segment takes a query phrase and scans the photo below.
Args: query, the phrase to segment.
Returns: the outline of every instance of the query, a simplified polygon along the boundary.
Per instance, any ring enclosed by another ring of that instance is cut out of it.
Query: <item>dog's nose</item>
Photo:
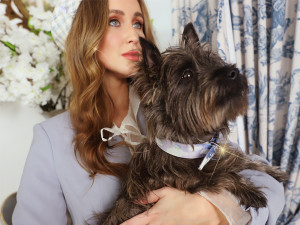
[[[238,76],[239,72],[240,71],[236,68],[229,70],[227,74],[227,76],[228,78],[233,80]]]

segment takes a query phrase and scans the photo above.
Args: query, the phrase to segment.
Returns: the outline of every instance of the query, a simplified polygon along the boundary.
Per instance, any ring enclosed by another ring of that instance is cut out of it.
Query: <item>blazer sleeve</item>
[[[244,170],[239,173],[243,176],[249,179],[256,186],[261,188],[265,195],[268,201],[267,207],[263,208],[256,209],[251,207],[246,209],[244,206],[240,206],[236,197],[229,193],[225,191],[219,194],[204,192],[199,193],[217,207],[225,216],[230,224],[231,225],[239,225],[243,224],[252,225],[275,225],[278,218],[282,211],[284,207],[285,201],[283,184],[279,182],[271,176],[265,173],[259,171],[253,170]],[[268,164],[268,162],[257,155],[254,155],[250,157],[254,160],[259,160],[264,162]]]
[[[264,208],[260,208],[257,210],[254,208],[244,209],[250,211],[252,219],[249,225],[275,225],[277,220],[279,217],[284,207],[285,203],[284,189],[283,184],[279,182],[271,176],[265,173],[259,171],[251,170],[245,170],[241,172],[241,175],[250,179],[256,186],[261,187],[261,189],[264,193],[268,201],[268,205]]]
[[[47,134],[40,124],[34,126],[34,132],[32,144],[28,155],[26,161],[18,192],[17,193],[17,203],[13,215],[13,225],[20,225],[28,224],[32,225],[54,225],[52,224],[61,225],[67,225],[66,206],[63,194],[56,172],[56,170],[52,152],[51,144]]]
[[[255,186],[260,187],[268,201],[267,206],[268,207],[256,209],[251,207],[247,209],[243,207],[246,211],[250,212],[252,218],[248,225],[275,225],[277,220],[279,217],[284,207],[285,203],[285,197],[283,184],[279,182],[271,176],[266,173],[255,170],[248,170],[244,170],[239,173],[249,179]],[[271,164],[265,159],[255,154],[248,155],[253,160],[262,162],[269,165]]]

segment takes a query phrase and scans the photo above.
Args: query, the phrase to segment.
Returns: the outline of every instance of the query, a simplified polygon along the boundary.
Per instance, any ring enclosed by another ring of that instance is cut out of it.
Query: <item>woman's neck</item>
[[[110,96],[114,104],[115,109],[113,118],[113,122],[119,127],[126,116],[128,112],[129,102],[129,92],[127,80],[124,78],[120,79],[114,76],[115,77],[107,77],[105,80],[105,85]]]

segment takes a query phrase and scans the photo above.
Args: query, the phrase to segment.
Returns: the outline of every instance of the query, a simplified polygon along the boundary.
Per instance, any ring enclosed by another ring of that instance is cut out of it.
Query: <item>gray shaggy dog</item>
[[[203,191],[217,193],[224,189],[236,196],[242,206],[259,208],[267,206],[267,201],[262,191],[247,179],[239,174],[242,170],[249,169],[265,172],[281,182],[286,179],[286,174],[279,169],[257,161],[253,161],[235,145],[226,141],[226,136],[229,132],[228,121],[235,120],[238,115],[244,115],[248,104],[247,97],[248,89],[247,80],[234,65],[225,63],[219,56],[200,44],[198,37],[191,22],[185,27],[179,47],[171,47],[161,54],[153,44],[144,39],[140,38],[142,49],[143,59],[139,66],[139,73],[135,76],[133,84],[141,98],[146,120],[147,134],[147,139],[137,147],[131,161],[129,173],[123,183],[121,193],[110,213],[99,213],[98,218],[98,224],[109,225],[116,225],[150,208],[152,204],[144,205],[138,203],[137,199],[146,198],[147,193],[165,186],[172,187],[192,193]],[[205,143],[207,154],[191,159],[174,156],[162,150],[160,144],[166,140],[182,144],[193,146]],[[205,156],[212,157],[202,169],[198,168]]]

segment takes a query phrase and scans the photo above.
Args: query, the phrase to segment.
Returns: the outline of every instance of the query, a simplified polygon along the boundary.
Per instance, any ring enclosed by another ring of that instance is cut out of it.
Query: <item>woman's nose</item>
[[[136,44],[139,42],[139,35],[137,31],[134,27],[132,27],[128,29],[127,34],[128,35],[127,38],[128,41],[126,42]]]

